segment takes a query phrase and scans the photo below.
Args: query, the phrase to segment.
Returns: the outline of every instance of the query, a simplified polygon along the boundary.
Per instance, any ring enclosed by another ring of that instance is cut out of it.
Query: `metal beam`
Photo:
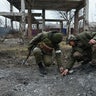
[[[62,19],[45,19],[45,21],[49,21],[52,22],[50,21],[55,22],[65,21],[67,20]],[[42,19],[37,19],[37,21],[42,21]]]

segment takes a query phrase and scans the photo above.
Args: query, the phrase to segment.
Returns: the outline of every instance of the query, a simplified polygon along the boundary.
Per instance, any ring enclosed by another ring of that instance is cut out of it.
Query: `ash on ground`
[[[48,68],[47,67],[48,74],[44,76],[41,75],[38,70],[38,67],[35,62],[34,56],[31,55],[27,62],[27,64],[23,65],[22,66],[22,62],[26,57],[27,53],[26,46],[24,45],[16,44],[16,41],[14,45],[10,44],[3,43],[4,41],[1,43],[0,44],[0,96],[96,96],[96,67],[93,67],[88,64],[83,66],[79,66],[74,68],[74,72],[64,77],[60,75],[57,69],[57,65],[53,65]],[[65,64],[66,62],[66,56],[63,57],[65,58],[62,58]],[[63,52],[65,52],[64,50]],[[65,48],[64,49],[65,51]]]

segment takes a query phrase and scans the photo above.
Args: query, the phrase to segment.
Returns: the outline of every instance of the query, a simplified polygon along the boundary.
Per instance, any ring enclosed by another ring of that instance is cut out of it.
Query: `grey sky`
[[[89,0],[89,21],[96,22],[96,0]]]

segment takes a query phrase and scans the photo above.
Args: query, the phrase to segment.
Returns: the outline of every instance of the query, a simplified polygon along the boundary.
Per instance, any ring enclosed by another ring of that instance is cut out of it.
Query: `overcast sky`
[[[89,21],[96,22],[96,0],[89,0]]]
[[[89,0],[89,21],[92,22],[96,22],[96,0]],[[8,0],[0,0],[0,12],[10,12],[10,7],[8,2],[6,1]],[[47,17],[45,18],[50,18],[55,17],[53,18],[58,18],[58,15],[53,15],[58,13],[50,11],[47,11],[45,16]],[[15,8],[13,8],[13,10],[18,12],[19,11]],[[1,19],[1,15],[0,17]]]

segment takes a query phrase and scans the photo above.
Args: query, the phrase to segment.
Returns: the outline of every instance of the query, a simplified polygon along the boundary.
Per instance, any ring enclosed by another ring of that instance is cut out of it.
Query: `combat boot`
[[[84,61],[80,64],[84,65],[88,64],[92,59],[89,58],[89,59],[82,60]]]
[[[41,61],[40,63],[38,63],[40,73],[44,75],[48,74],[47,73],[46,69],[45,68],[42,63]]]

